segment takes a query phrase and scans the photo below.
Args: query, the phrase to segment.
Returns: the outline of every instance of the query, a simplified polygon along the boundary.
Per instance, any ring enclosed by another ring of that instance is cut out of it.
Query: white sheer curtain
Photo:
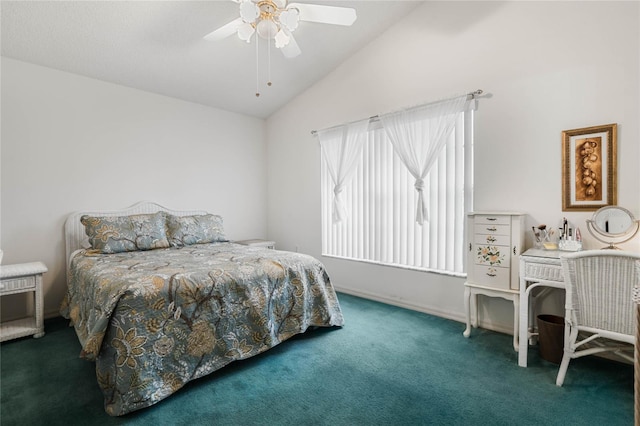
[[[415,179],[414,185],[418,195],[415,220],[419,225],[429,220],[429,214],[425,196],[424,180],[445,144],[454,127],[459,113],[465,110],[470,102],[467,95],[463,95],[451,99],[426,105],[412,109],[379,116],[385,131],[393,146],[396,153]]]
[[[363,144],[366,140],[369,120],[362,121],[331,129],[322,130],[317,133],[320,143],[323,156],[334,185],[333,210],[332,218],[334,223],[342,222],[347,216],[347,210],[342,198],[342,192],[347,181],[356,170],[361,158]]]

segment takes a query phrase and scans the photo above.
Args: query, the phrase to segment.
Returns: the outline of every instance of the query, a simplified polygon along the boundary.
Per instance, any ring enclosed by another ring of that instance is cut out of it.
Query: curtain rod
[[[473,99],[483,94],[483,89],[478,89],[478,90],[468,93],[467,96],[469,99]],[[362,121],[361,119],[354,121],[330,127],[322,130],[327,130],[336,128],[355,123]],[[379,121],[379,115],[375,115],[368,118],[369,122],[374,122]],[[319,132],[316,130],[312,130],[310,134],[315,135]],[[418,108],[431,104],[429,103],[415,107]],[[436,101],[435,104],[442,101]],[[412,109],[411,107],[407,109]]]

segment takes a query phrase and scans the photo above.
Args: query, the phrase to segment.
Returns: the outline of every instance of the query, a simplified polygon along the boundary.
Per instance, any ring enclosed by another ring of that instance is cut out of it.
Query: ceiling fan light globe
[[[239,8],[241,17],[243,21],[247,23],[251,23],[255,22],[260,15],[260,10],[258,6],[254,2],[250,0],[246,0],[241,2]]]
[[[237,33],[239,38],[244,41],[249,42],[252,36],[255,31],[254,27],[250,24],[248,23],[244,23],[238,27]]]
[[[290,38],[283,30],[279,30],[274,39],[276,48],[281,48],[285,46],[289,43],[290,39]]]
[[[273,39],[279,31],[277,24],[271,20],[266,19],[264,20],[260,20],[256,26],[256,30],[259,36],[265,39]]]
[[[286,10],[281,13],[279,19],[280,23],[286,27],[290,31],[294,31],[298,27],[299,21],[299,12],[297,8],[292,8]]]

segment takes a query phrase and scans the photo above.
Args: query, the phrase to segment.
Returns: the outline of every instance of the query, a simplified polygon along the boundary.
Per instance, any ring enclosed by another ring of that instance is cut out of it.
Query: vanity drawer
[[[510,289],[510,268],[479,265],[474,265],[472,273],[473,279],[473,283],[483,286],[507,290]]]
[[[561,265],[556,265],[545,263],[533,263],[527,262],[525,265],[524,278],[529,281],[542,280],[564,282],[563,269]]]
[[[0,293],[7,293],[23,289],[35,288],[36,284],[34,276],[27,276],[18,278],[6,279],[0,281]]]

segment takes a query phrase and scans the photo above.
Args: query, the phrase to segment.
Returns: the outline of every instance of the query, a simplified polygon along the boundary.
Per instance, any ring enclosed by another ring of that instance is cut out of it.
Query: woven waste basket
[[[556,364],[560,364],[563,356],[564,346],[564,318],[553,315],[544,314],[537,316],[538,339],[540,355],[543,359]]]

